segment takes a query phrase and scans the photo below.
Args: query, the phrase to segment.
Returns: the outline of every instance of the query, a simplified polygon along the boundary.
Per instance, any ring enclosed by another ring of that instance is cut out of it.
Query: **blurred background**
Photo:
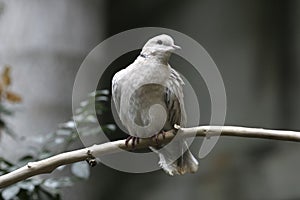
[[[14,160],[29,148],[27,137],[45,134],[55,130],[59,124],[69,119],[72,115],[72,90],[76,73],[87,54],[102,41],[115,34],[129,29],[148,26],[163,27],[179,31],[191,37],[200,43],[215,61],[223,78],[227,95],[227,110],[226,125],[233,125],[277,129],[300,130],[300,78],[300,1],[293,0],[279,1],[246,1],[188,0],[184,1],[172,0],[151,1],[91,0],[72,0],[49,1],[34,0],[20,1],[0,0],[0,66],[7,64],[12,66],[13,89],[23,97],[23,101],[14,117],[9,120],[10,126],[19,136],[25,138],[22,142],[14,140],[10,137],[3,135],[0,148],[0,154]],[[212,152],[206,158],[199,161],[200,165],[198,173],[190,175],[170,177],[160,171],[143,174],[131,174],[120,172],[102,165],[92,168],[92,173],[90,178],[63,190],[63,199],[195,199],[242,199],[251,200],[258,199],[287,200],[300,199],[299,183],[300,179],[300,145],[294,142],[288,142],[243,138],[221,137]],[[205,100],[201,105],[209,111],[210,102]],[[209,114],[201,113],[204,119],[209,118]],[[200,147],[193,145],[195,151]],[[77,148],[83,147],[78,143]]]

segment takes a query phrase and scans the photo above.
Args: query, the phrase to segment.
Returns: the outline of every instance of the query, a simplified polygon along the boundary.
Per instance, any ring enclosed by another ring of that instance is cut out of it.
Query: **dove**
[[[157,139],[158,133],[164,136],[164,132],[173,129],[175,125],[186,126],[186,114],[184,106],[184,102],[183,87],[184,83],[178,72],[173,69],[168,63],[171,55],[176,50],[181,49],[179,46],[175,45],[172,37],[166,34],[161,34],[148,40],[143,47],[140,54],[132,64],[118,72],[113,76],[112,83],[112,98],[120,120],[123,125],[128,131],[130,135],[126,141],[126,145],[128,145],[128,141],[132,139],[132,146],[139,142],[139,138],[152,137]],[[172,141],[168,144],[161,147],[149,147],[152,151],[158,154],[159,158],[159,165],[168,175],[179,175],[187,173],[195,173],[198,169],[198,162],[189,150],[186,140],[182,139],[177,141]]]

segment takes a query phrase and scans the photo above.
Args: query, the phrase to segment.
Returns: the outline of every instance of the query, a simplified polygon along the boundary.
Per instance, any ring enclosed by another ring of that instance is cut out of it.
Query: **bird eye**
[[[162,45],[161,44],[163,43],[162,40],[158,40],[157,43],[158,44]]]

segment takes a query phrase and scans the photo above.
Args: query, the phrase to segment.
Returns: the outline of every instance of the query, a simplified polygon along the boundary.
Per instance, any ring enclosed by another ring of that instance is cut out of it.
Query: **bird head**
[[[162,34],[157,36],[156,36],[147,41],[142,50],[142,54],[149,55],[156,55],[161,56],[165,55],[168,56],[173,52],[178,49],[181,49],[181,47],[174,44],[174,42],[173,38],[168,35],[164,34]]]

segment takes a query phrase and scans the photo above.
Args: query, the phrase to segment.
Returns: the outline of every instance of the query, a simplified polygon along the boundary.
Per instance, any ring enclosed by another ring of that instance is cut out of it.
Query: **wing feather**
[[[184,106],[184,102],[183,97],[184,99],[183,91],[183,87],[184,83],[178,72],[171,68],[171,72],[169,80],[168,79],[166,87],[167,86],[165,90],[165,102],[167,107],[168,113],[168,123],[169,121],[171,127],[173,127],[175,123],[176,124],[183,126],[187,125],[186,124],[186,114]]]
[[[124,75],[124,69],[120,71],[115,74],[112,80],[112,96],[116,109],[119,114],[120,110],[120,106],[121,94],[122,89],[121,91],[122,83],[121,85],[121,80]]]

